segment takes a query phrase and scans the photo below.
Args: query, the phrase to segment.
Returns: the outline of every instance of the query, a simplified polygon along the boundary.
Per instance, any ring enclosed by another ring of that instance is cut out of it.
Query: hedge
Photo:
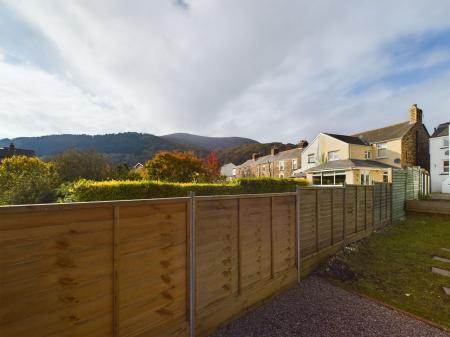
[[[305,179],[282,179],[260,178],[247,178],[245,179],[239,179],[229,183],[200,184],[194,183],[168,183],[156,181],[106,181],[100,182],[96,181],[82,180],[76,182],[66,187],[60,202],[101,201],[161,198],[187,196],[188,191],[193,191],[199,196],[212,195],[253,194],[264,193],[293,192],[297,185],[304,186],[308,184]]]

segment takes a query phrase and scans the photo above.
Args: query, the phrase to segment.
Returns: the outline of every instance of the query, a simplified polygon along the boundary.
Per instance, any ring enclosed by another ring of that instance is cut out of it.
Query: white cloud
[[[450,26],[450,7],[446,0],[436,0],[431,7],[428,1],[379,1],[375,2],[351,1],[236,1],[216,2],[204,0],[190,1],[121,1],[117,0],[75,1],[44,0],[40,1],[10,0],[8,4],[29,24],[47,38],[57,51],[65,69],[58,78],[37,69],[1,63],[0,73],[6,68],[14,74],[7,93],[7,106],[0,100],[0,109],[8,114],[19,111],[30,120],[45,121],[37,126],[6,117],[0,132],[27,135],[31,133],[78,132],[102,133],[127,129],[157,133],[183,131],[211,135],[241,135],[263,140],[295,141],[301,138],[311,138],[319,131],[351,132],[366,128],[404,120],[411,102],[423,106],[430,122],[437,123],[446,118],[446,107],[434,99],[446,99],[445,90],[448,86],[448,73],[420,85],[404,88],[393,88],[379,85],[357,95],[348,94],[357,83],[374,81],[388,75],[393,66],[386,46],[405,36],[443,29]],[[428,56],[429,65],[446,59],[446,50]],[[0,95],[6,95],[7,83],[0,78]],[[39,80],[29,81],[28,76],[36,76]]]

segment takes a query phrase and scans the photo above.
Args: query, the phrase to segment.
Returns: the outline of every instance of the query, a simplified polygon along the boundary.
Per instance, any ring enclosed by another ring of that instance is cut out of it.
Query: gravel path
[[[312,276],[307,279],[303,280],[300,285],[277,297],[272,301],[235,321],[215,333],[212,337],[247,337],[256,336],[260,337],[273,336],[285,337],[292,336],[319,337],[325,336],[362,337],[380,336],[385,337],[450,337],[449,334],[415,319],[339,288],[316,276]]]

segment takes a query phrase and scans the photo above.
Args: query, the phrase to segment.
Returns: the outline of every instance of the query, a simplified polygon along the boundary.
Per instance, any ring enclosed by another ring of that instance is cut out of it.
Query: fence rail
[[[360,239],[391,222],[392,188],[390,184],[377,184],[373,186],[347,186],[343,188],[299,188],[297,192],[256,195],[197,197],[115,202],[0,207],[0,298],[4,304],[0,309],[0,336],[173,336],[204,335],[277,293],[292,286],[316,267],[320,261],[349,243]]]

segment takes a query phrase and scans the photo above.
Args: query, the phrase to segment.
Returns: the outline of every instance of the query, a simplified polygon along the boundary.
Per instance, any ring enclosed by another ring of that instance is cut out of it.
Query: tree
[[[174,152],[162,151],[157,153],[153,159],[145,163],[145,167],[147,171],[149,179],[171,182],[203,182],[207,180],[208,174],[207,168],[203,161],[198,158],[193,152]]]
[[[54,162],[61,179],[66,182],[72,182],[80,179],[97,180],[106,180],[114,178],[115,172],[111,157],[99,153],[92,149],[82,150],[73,148],[65,151],[64,152],[53,157],[50,161]]]
[[[0,204],[24,204],[54,202],[56,198],[56,189],[60,182],[55,166],[51,163],[47,163],[35,157],[15,156],[4,159],[0,164]]]
[[[212,153],[209,153],[206,159],[206,166],[210,180],[217,180],[220,175],[220,165],[219,161],[215,152],[210,152]]]

